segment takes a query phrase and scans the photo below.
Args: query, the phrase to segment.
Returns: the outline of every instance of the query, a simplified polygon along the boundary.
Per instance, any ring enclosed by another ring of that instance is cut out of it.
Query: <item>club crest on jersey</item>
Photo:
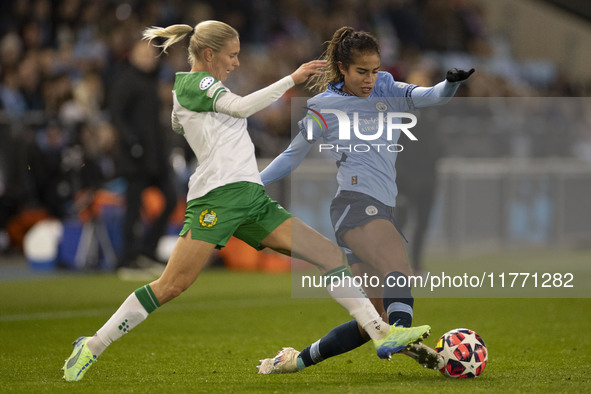
[[[378,213],[378,209],[375,206],[371,205],[366,207],[365,212],[368,216],[373,216],[377,214]]]
[[[216,224],[218,219],[216,213],[212,210],[206,209],[201,212],[201,213],[199,217],[199,221],[202,227],[208,227],[208,228],[212,227]]]
[[[387,110],[388,109],[387,105],[382,102],[380,102],[376,103],[376,106],[375,106],[378,111],[383,112]]]
[[[214,78],[210,76],[207,76],[201,80],[199,84],[199,87],[201,90],[205,90],[210,87],[213,83],[214,82]]]

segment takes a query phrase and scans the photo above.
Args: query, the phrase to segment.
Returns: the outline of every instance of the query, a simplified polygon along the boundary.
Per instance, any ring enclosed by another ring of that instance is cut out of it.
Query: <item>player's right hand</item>
[[[310,62],[302,64],[298,69],[291,74],[292,79],[293,79],[295,84],[299,84],[305,82],[310,76],[322,74],[326,66],[327,62],[326,60],[315,60]]]

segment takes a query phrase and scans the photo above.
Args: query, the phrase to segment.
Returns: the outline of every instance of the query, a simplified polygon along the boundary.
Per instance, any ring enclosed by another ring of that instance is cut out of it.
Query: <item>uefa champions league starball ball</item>
[[[444,358],[444,367],[439,371],[445,376],[451,378],[472,378],[476,377],[482,373],[486,366],[488,358],[488,351],[483,340],[477,333],[472,330],[464,328],[458,328],[445,333],[438,341],[435,350]]]

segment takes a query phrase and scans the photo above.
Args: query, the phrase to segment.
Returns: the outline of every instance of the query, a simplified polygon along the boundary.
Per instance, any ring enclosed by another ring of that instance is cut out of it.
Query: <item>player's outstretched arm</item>
[[[455,95],[460,84],[470,77],[476,70],[473,68],[467,71],[461,69],[453,68],[447,71],[445,80],[431,87],[417,87],[411,91],[411,96],[413,99],[413,103],[417,108],[440,105],[446,104]]]
[[[264,185],[266,186],[288,175],[299,166],[312,146],[312,143],[308,142],[301,133],[298,133],[287,149],[274,159],[261,173],[261,179]]]
[[[296,84],[304,83],[310,76],[322,73],[322,68],[326,65],[325,61],[315,60],[302,65],[290,75],[264,88],[243,97],[229,92],[222,93],[215,105],[215,111],[239,118],[245,118],[265,108],[280,98],[285,92]]]

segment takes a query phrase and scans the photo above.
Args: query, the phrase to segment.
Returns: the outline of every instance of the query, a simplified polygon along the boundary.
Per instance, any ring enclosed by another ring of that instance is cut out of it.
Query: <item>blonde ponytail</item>
[[[145,29],[142,38],[150,42],[155,38],[166,38],[165,43],[156,46],[162,48],[162,52],[166,53],[166,50],[172,45],[182,40],[188,35],[192,33],[188,49],[189,55],[189,62],[193,65],[195,60],[199,59],[203,50],[210,47],[214,52],[218,52],[224,47],[228,40],[239,37],[238,33],[235,29],[223,22],[209,20],[198,23],[194,28],[188,25],[181,24],[173,25],[165,28],[159,27],[150,27]]]
[[[143,33],[143,39],[151,43],[153,39],[160,37],[166,39],[163,44],[159,44],[154,46],[162,48],[162,53],[167,53],[167,49],[172,45],[180,41],[193,31],[193,28],[191,26],[183,24],[176,24],[165,28],[153,26],[145,29]]]

